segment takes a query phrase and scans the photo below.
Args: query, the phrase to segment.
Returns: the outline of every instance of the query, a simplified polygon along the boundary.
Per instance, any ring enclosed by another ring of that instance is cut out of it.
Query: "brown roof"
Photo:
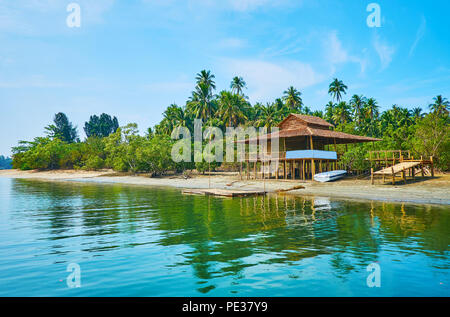
[[[311,127],[303,126],[296,129],[279,130],[279,131],[264,135],[259,138],[260,140],[269,139],[273,137],[285,138],[289,138],[303,136],[312,136],[320,138],[328,139],[330,145],[336,141],[337,144],[354,143],[368,142],[375,141],[381,141],[381,139],[363,136],[355,135],[350,134],[342,132]],[[245,141],[248,142],[249,140]]]
[[[278,126],[278,128],[282,126],[284,122],[292,116],[294,116],[301,121],[303,121],[306,125],[311,124],[319,126],[327,127],[327,128],[331,127],[335,127],[334,126],[325,120],[319,117],[306,115],[296,114],[292,113],[282,121]]]

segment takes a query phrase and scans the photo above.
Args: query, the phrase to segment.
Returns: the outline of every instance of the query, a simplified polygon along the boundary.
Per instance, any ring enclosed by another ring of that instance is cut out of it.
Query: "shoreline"
[[[107,184],[120,184],[149,186],[170,187],[182,189],[208,188],[210,183],[212,188],[250,190],[265,190],[272,194],[279,190],[286,190],[302,184],[305,188],[282,192],[286,195],[315,196],[356,200],[369,200],[419,204],[450,205],[450,175],[438,175],[432,179],[428,177],[413,182],[409,181],[406,185],[400,184],[393,186],[388,183],[383,184],[379,182],[374,185],[369,184],[371,180],[345,179],[327,183],[320,183],[311,181],[293,180],[245,180],[241,181],[235,173],[215,173],[210,177],[206,175],[195,175],[185,180],[182,176],[167,176],[155,178],[138,175],[125,175],[108,171],[89,171],[67,170],[40,171],[0,170],[0,178],[13,178],[58,181],[89,182]]]

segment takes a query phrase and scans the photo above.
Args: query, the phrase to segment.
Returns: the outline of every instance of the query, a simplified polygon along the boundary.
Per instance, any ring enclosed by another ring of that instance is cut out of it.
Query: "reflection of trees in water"
[[[383,203],[371,203],[348,201],[330,201],[326,199],[275,195],[233,199],[198,196],[183,196],[176,190],[163,190],[130,186],[22,181],[18,180],[13,183],[14,191],[25,194],[39,202],[34,208],[45,213],[37,221],[49,222],[52,239],[59,239],[68,236],[74,227],[81,226],[81,236],[98,237],[85,251],[106,251],[119,244],[111,241],[120,234],[127,234],[127,244],[157,243],[164,246],[187,245],[192,249],[182,254],[184,260],[174,265],[190,265],[199,279],[206,281],[228,275],[237,278],[244,276],[245,268],[260,264],[293,264],[304,259],[324,255],[330,255],[330,264],[334,269],[336,276],[344,278],[349,272],[366,267],[368,263],[375,261],[381,245],[391,244],[404,249],[418,249],[432,257],[441,255],[448,251],[450,215],[439,208],[434,207]],[[134,240],[137,232],[148,233],[148,241]],[[33,214],[33,209],[20,213],[25,216]],[[206,292],[214,286],[207,285],[201,289]]]

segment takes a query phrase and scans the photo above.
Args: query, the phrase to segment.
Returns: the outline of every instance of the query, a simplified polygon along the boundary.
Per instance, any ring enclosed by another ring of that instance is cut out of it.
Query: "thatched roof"
[[[282,121],[278,126],[281,130],[287,121],[292,120],[294,124],[301,125],[313,126],[322,127],[327,129],[334,126],[325,120],[319,117],[306,115],[296,114],[292,113]],[[296,118],[293,120],[291,119]]]
[[[381,141],[381,139],[363,136],[349,134],[347,133],[331,130],[329,128],[334,126],[321,118],[312,116],[296,114],[291,114],[281,122],[278,126],[281,129],[277,132],[271,133],[259,137],[260,140],[270,139],[275,137],[282,138],[295,138],[309,136],[313,136],[315,140],[320,140],[322,144],[338,144],[357,143],[377,141]],[[237,141],[240,143],[244,142],[247,143],[251,140],[244,141]]]
[[[336,144],[357,143],[377,141],[381,141],[381,139],[363,136],[355,135],[337,131],[321,129],[305,126],[296,129],[280,130],[276,132],[264,135],[259,138],[260,140],[269,139],[276,137],[281,138],[291,138],[305,136],[313,136],[315,139],[320,138],[324,144],[332,144],[336,141]]]

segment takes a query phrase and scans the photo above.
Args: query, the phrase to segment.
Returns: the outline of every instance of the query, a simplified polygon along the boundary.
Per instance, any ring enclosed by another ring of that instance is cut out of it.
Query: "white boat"
[[[320,182],[326,182],[336,180],[341,178],[345,176],[348,173],[344,170],[334,170],[336,171],[332,171],[320,173],[314,175],[314,180]]]

